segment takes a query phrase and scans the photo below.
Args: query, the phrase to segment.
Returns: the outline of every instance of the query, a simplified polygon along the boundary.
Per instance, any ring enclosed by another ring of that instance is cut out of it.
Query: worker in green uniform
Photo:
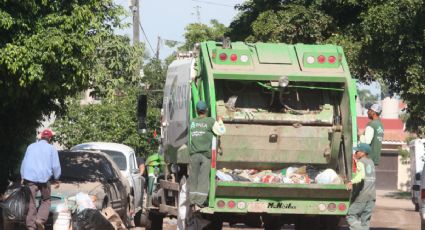
[[[207,117],[208,111],[207,104],[203,101],[199,101],[196,106],[198,117],[191,120],[190,125],[190,164],[189,187],[189,196],[190,204],[195,207],[200,208],[204,206],[207,200],[210,182],[211,158],[212,144],[213,136],[215,135],[219,136],[225,134],[225,128],[221,119],[216,120],[211,117]]]
[[[369,144],[371,148],[371,152],[369,156],[373,161],[375,165],[379,165],[379,160],[381,153],[381,149],[384,133],[384,128],[382,123],[380,119],[381,107],[379,104],[373,104],[368,110],[367,114],[369,119],[371,120],[367,125],[365,129],[364,134],[360,136],[360,142],[363,143]]]
[[[374,162],[367,156],[371,153],[371,149],[369,145],[361,142],[358,146],[354,148],[355,154],[355,162],[352,162],[356,165],[352,180],[346,184],[348,190],[353,190],[352,201],[349,208],[347,216],[347,221],[350,227],[350,230],[368,230],[373,209],[375,205],[376,198],[375,179],[376,181],[375,167]]]

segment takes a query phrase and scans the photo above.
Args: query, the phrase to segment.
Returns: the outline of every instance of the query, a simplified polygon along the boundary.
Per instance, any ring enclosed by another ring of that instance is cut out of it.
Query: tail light
[[[320,64],[324,63],[326,59],[325,56],[321,55],[319,56],[318,56],[317,60]]]
[[[335,63],[336,59],[336,57],[334,56],[329,56],[328,58],[328,62],[331,64]]]
[[[327,208],[326,204],[321,203],[321,205],[320,203],[318,207],[321,212],[326,211]]]
[[[220,208],[224,208],[225,206],[225,202],[223,200],[219,200],[218,202],[217,200],[217,207]]]
[[[240,209],[245,209],[246,207],[246,203],[244,202],[238,202],[237,206],[239,210]]]
[[[421,192],[421,199],[425,199],[425,189],[422,189]]]
[[[227,58],[227,54],[225,53],[221,53],[219,56],[219,57],[221,61],[225,61]]]
[[[336,210],[336,204],[335,203],[331,203],[329,204],[328,205],[328,211],[332,212]]]
[[[347,208],[345,203],[340,203],[338,206],[339,211],[345,211],[346,209]]]
[[[306,58],[306,62],[309,64],[313,64],[315,61],[314,57],[313,56],[309,56]]]
[[[233,200],[229,201],[228,200],[227,206],[231,209],[235,208],[236,204],[235,201],[231,201]]]
[[[236,54],[232,54],[230,57],[230,60],[233,62],[237,61],[238,58]]]

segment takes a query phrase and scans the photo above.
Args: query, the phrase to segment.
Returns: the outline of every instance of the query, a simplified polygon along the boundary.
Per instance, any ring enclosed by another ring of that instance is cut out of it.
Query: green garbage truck
[[[180,56],[169,66],[165,82],[161,122],[161,147],[166,165],[155,189],[148,198],[150,206],[146,208],[147,229],[161,229],[163,217],[178,218],[178,229],[221,229],[224,222],[233,225],[242,222],[249,226],[279,229],[286,224],[294,224],[296,229],[336,229],[341,218],[347,214],[351,193],[343,184],[352,177],[352,148],[357,142],[357,131],[355,106],[356,94],[356,81],[352,79],[342,47],[334,45],[315,45],[272,43],[220,42],[208,41],[197,44],[193,52]],[[209,107],[207,115],[214,118],[221,117],[226,128],[226,134],[212,139],[210,185],[208,203],[204,208],[194,211],[188,206],[186,181],[190,174],[190,130],[189,126],[191,119],[197,117],[196,105],[199,100],[205,101]],[[146,96],[138,101],[141,109],[139,124],[144,124]],[[196,217],[204,219],[194,228],[189,226]]]

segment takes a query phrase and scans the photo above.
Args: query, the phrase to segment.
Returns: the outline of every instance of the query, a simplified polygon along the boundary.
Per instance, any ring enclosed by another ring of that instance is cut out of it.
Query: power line
[[[191,1],[198,2],[206,4],[215,5],[219,6],[230,7],[234,8],[234,6],[220,3],[210,2],[212,1],[197,0],[193,0]]]
[[[146,34],[140,22],[139,21],[139,25],[146,40],[146,41],[148,44],[152,52],[152,54],[155,54],[155,52]]]

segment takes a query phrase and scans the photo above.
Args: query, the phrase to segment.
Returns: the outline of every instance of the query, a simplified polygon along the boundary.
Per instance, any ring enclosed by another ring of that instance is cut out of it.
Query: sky
[[[198,21],[197,10],[199,8],[200,20],[201,23],[209,24],[210,19],[216,19],[221,23],[228,26],[237,15],[238,11],[234,9],[234,5],[243,3],[245,0],[139,0],[140,12],[140,22],[146,34],[146,38],[140,30],[140,41],[145,43],[145,49],[152,57],[156,49],[158,35],[163,39],[184,42],[184,29],[187,25]],[[124,7],[128,14],[126,18],[122,22],[128,23],[132,23],[132,18],[129,6],[132,0],[113,0],[118,4]],[[359,89],[369,89],[374,94],[380,94],[380,88],[378,84],[374,83],[370,85],[358,84]],[[164,59],[173,53],[174,49],[168,47],[161,43],[160,50],[160,58]],[[117,30],[115,33],[127,35],[132,39],[132,25],[123,30]],[[153,49],[151,49],[147,41],[148,39]]]
[[[184,29],[188,24],[197,22],[198,20],[196,7],[199,6],[200,22],[208,24],[211,19],[216,19],[227,26],[229,25],[238,12],[234,8],[235,5],[244,2],[244,0],[139,0],[140,10],[140,22],[144,30],[153,49],[156,50],[158,35],[163,39],[173,40],[183,42]],[[128,13],[128,17],[123,21],[131,24],[132,20],[129,7],[131,0],[115,0],[116,3],[123,6]],[[160,58],[163,59],[172,54],[173,50],[162,44],[160,51]],[[140,33],[140,40],[146,44],[146,49],[152,57],[153,53],[141,30]],[[117,34],[124,34],[132,38],[132,26],[123,30],[117,30]]]

